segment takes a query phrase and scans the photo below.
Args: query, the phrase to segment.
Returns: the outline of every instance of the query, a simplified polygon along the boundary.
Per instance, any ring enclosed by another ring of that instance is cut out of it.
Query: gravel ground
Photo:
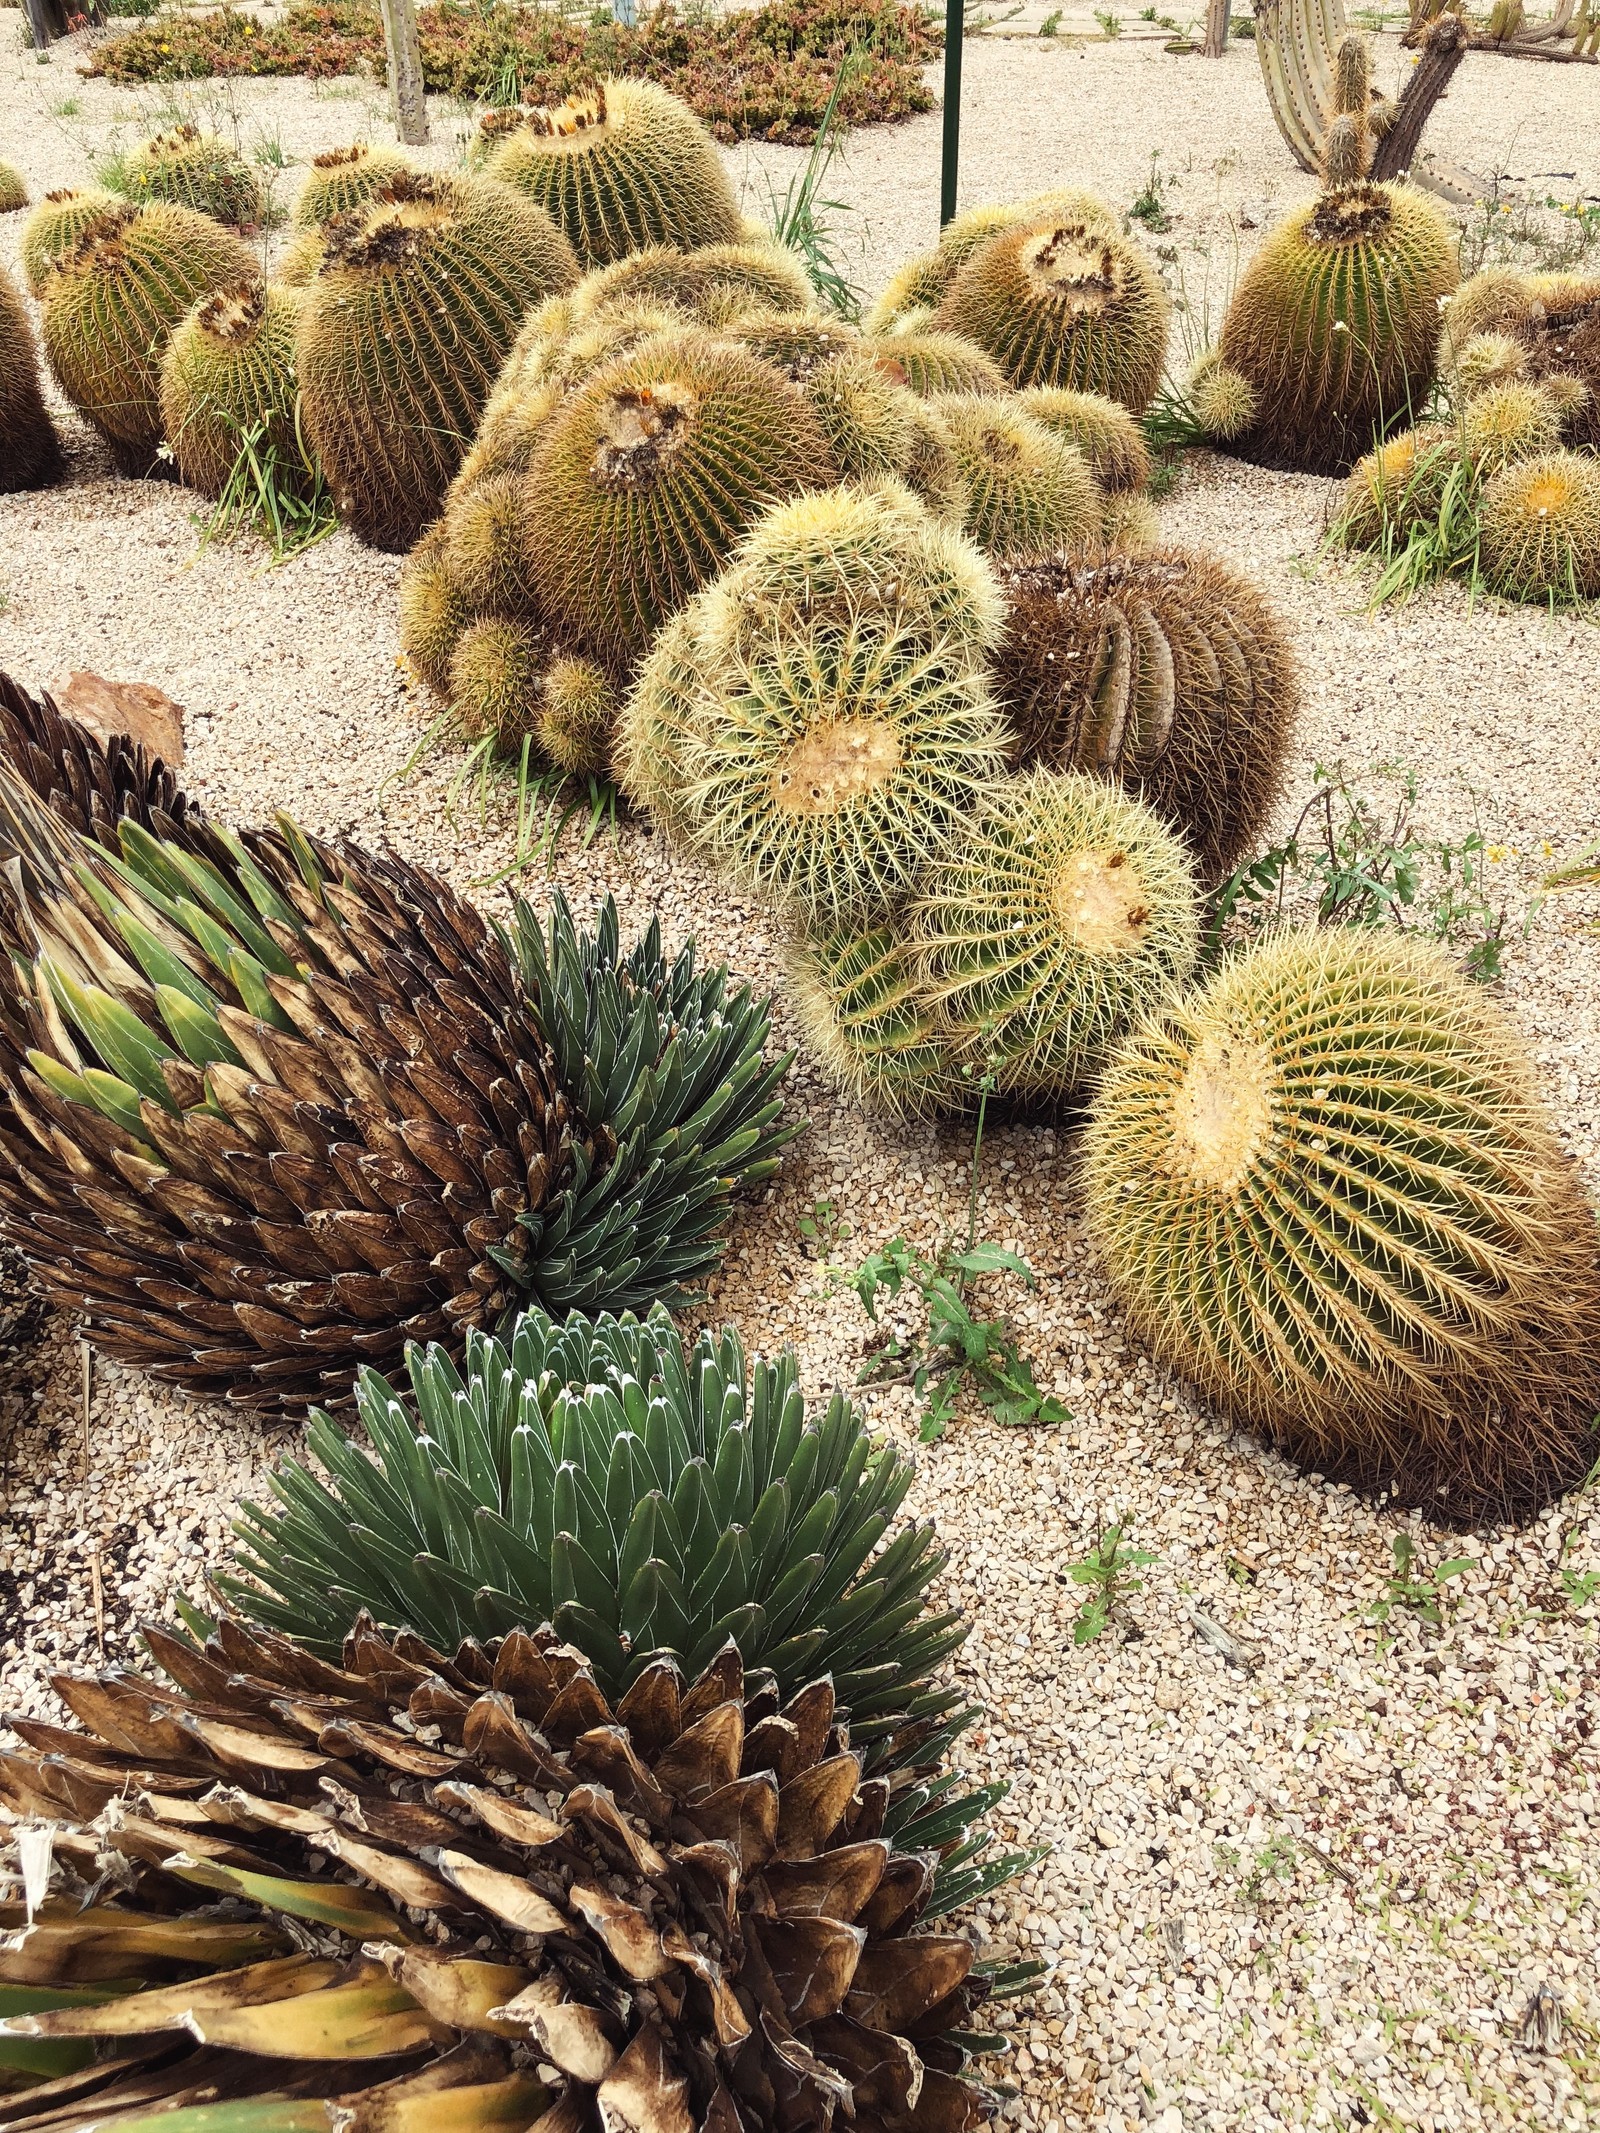
[[[1191,1401],[1126,1342],[1082,1239],[1068,1121],[991,1129],[984,1149],[979,1228],[1026,1254],[1040,1285],[999,1292],[1040,1375],[1073,1412],[1062,1429],[1009,1435],[971,1414],[924,1454],[914,1509],[937,1517],[954,1553],[949,1588],[977,1617],[960,1671],[990,1716],[963,1751],[975,1770],[1014,1780],[1002,1824],[1050,1857],[989,1909],[997,1944],[1049,1957],[1055,1974],[1018,2023],[1013,2120],[1040,2133],[1326,2126],[1583,2128],[1600,2120],[1600,1760],[1596,1605],[1569,1605],[1558,1571],[1600,1568],[1600,1517],[1576,1501],[1527,1530],[1450,1541],[1414,1528],[1421,1558],[1476,1557],[1441,1635],[1402,1613],[1388,1648],[1365,1617],[1380,1595],[1398,1522],[1270,1457]],[[194,499],[175,487],[117,482],[76,424],[71,487],[0,503],[0,661],[36,687],[70,666],[158,684],[189,709],[189,786],[223,818],[256,819],[286,805],[314,830],[384,840],[467,887],[509,857],[505,811],[446,805],[456,758],[437,753],[407,781],[398,776],[431,715],[396,668],[395,564],[338,535],[280,572],[248,545],[196,554]],[[1332,486],[1196,456],[1164,511],[1168,532],[1249,570],[1282,607],[1307,655],[1308,703],[1294,771],[1302,795],[1319,760],[1416,765],[1425,821],[1454,836],[1481,810],[1510,914],[1503,995],[1529,1040],[1567,1140],[1600,1190],[1600,1014],[1594,896],[1554,899],[1522,937],[1522,912],[1546,865],[1600,834],[1600,639],[1587,623],[1469,605],[1449,589],[1373,619],[1350,572],[1317,556]],[[7,1333],[0,1547],[0,1670],[7,1702],[39,1708],[49,1666],[129,1651],[130,1624],[219,1556],[229,1506],[291,1438],[177,1399],[101,1359],[84,1403],[83,1350],[72,1326],[53,1320],[39,1342]],[[1248,48],[1210,68],[1128,44],[975,43],[967,52],[966,198],[1086,180],[1126,205],[1159,158],[1175,177],[1172,273],[1219,302],[1237,245],[1305,189],[1274,133]],[[803,1251],[798,1222],[825,1200],[851,1225],[842,1264],[899,1232],[931,1245],[965,1220],[971,1135],[864,1123],[799,1065],[791,1092],[812,1122],[765,1205],[743,1216],[711,1304],[759,1346],[794,1341],[812,1393],[856,1375],[867,1329],[857,1301]],[[1566,196],[1600,186],[1593,73],[1473,58],[1433,126],[1438,153]],[[649,913],[765,986],[778,979],[764,916],[631,825],[555,870],[580,907],[612,890],[633,926]],[[79,178],[119,130],[128,139],[164,102],[75,80],[70,53],[19,58],[0,15],[0,146],[38,189]],[[855,139],[828,189],[859,204],[865,279],[932,237],[938,117]],[[370,86],[258,83],[233,88],[217,114],[293,156],[385,129]],[[1081,1590],[1064,1577],[1115,1515],[1157,1556],[1119,1626],[1081,1650],[1070,1639]],[[796,167],[793,154],[733,152],[753,194]],[[908,1392],[866,1395],[875,1423],[914,1436]],[[14,259],[20,217],[0,224],[0,259]],[[1538,1993],[1554,1994],[1560,2019],[1526,2019]]]

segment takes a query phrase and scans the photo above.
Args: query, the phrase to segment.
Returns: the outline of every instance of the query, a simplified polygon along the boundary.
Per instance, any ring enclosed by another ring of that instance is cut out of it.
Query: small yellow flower
[[[1509,856],[1515,856],[1512,848],[1502,845],[1491,845],[1486,848],[1486,857],[1490,863],[1497,864],[1502,862]]]

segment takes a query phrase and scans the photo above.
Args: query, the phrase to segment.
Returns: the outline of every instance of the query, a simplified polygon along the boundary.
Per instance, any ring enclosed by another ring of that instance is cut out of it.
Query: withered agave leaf
[[[818,1684],[802,1684],[785,1716],[786,1775],[737,1772],[741,1746],[781,1711],[770,1683],[749,1684],[733,1647],[688,1684],[659,1659],[641,1697],[638,1736],[572,1647],[547,1628],[442,1652],[359,1619],[313,1686],[293,1645],[222,1616],[203,1645],[153,1635],[177,1688],[118,1673],[57,1681],[84,1729],[56,1727],[0,1763],[0,1825],[27,1814],[64,1739],[126,1800],[89,1823],[56,1816],[56,1880],[31,1924],[20,1905],[0,1908],[0,2043],[115,2051],[47,2080],[16,2072],[0,2116],[7,2133],[153,2133],[203,2101],[225,2133],[538,2133],[826,2133],[844,2117],[883,2133],[965,2133],[987,2114],[987,2093],[958,2071],[987,1986],[965,1936],[930,1929],[931,1863],[884,1834],[892,1786],[863,1776],[843,1718]],[[256,1792],[237,1783],[238,1742],[281,1715],[340,1749],[334,1769],[279,1757]],[[944,1845],[965,1860],[979,1847],[955,1799],[905,1780],[913,1830],[945,1817]],[[461,1741],[446,1754],[408,1731],[442,1710]],[[152,1774],[170,1786],[171,1824],[150,1813]],[[592,1775],[598,1739],[625,1798]],[[601,1723],[571,1737],[560,1716],[580,1707]],[[154,1726],[169,1752],[155,1774],[145,1764]],[[429,1754],[439,1769],[397,1757],[397,1741]]]
[[[86,1316],[105,1350],[197,1394],[278,1412],[346,1402],[358,1368],[400,1366],[408,1343],[434,1341],[458,1355],[468,1329],[491,1329],[530,1297],[552,1309],[641,1307],[680,1295],[720,1261],[720,1235],[736,1191],[769,1178],[796,1126],[782,1124],[779,1087],[789,1061],[765,1059],[768,1010],[718,969],[698,971],[692,946],[669,964],[654,923],[625,955],[612,905],[583,933],[558,894],[543,917],[518,903],[509,930],[495,930],[444,883],[395,857],[311,839],[283,816],[274,830],[236,834],[202,818],[143,753],[115,740],[107,750],[0,677],[0,1228],[56,1303]]]

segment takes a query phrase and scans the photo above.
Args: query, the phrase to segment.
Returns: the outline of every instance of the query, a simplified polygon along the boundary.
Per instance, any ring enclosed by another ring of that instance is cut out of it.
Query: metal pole
[[[958,182],[962,52],[964,25],[964,0],[946,0],[943,123],[940,220],[941,229],[956,213]]]

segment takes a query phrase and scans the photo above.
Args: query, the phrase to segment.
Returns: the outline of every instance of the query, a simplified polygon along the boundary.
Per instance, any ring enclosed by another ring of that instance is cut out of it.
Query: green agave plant
[[[838,1391],[820,1416],[807,1416],[793,1353],[751,1364],[731,1327],[686,1349],[666,1313],[557,1322],[536,1309],[522,1316],[507,1341],[471,1335],[463,1371],[437,1346],[407,1356],[416,1415],[377,1371],[361,1374],[356,1399],[371,1451],[319,1413],[306,1439],[328,1481],[291,1458],[269,1478],[276,1506],[244,1504],[234,1574],[218,1579],[230,1601],[259,1620],[333,1655],[358,1608],[443,1646],[546,1621],[582,1653],[607,1695],[616,1696],[663,1655],[695,1674],[732,1638],[751,1672],[772,1676],[780,1696],[826,1673],[851,1717],[851,1739],[870,1754],[927,1760],[971,1718],[957,1691],[929,1678],[967,1634],[959,1614],[926,1612],[928,1588],[948,1560],[930,1525],[906,1524],[876,1557],[915,1475],[911,1462],[868,1432]]]

